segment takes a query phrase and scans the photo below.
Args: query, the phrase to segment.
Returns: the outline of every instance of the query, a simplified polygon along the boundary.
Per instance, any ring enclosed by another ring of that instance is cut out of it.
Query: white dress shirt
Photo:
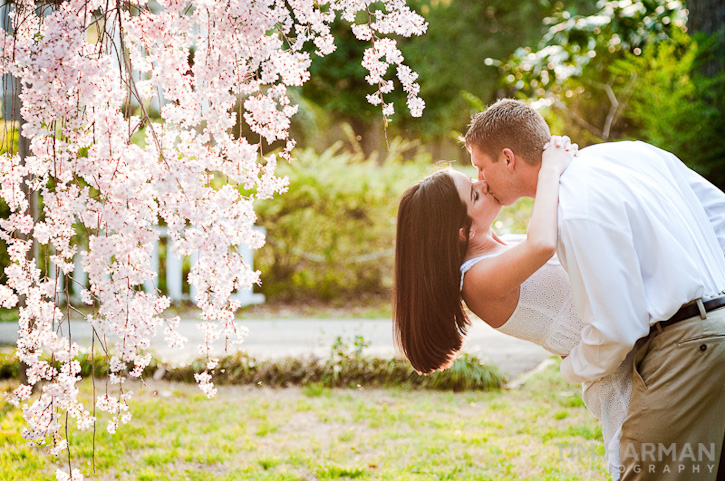
[[[575,308],[584,323],[580,341],[561,364],[561,375],[570,383],[594,381],[615,371],[639,338],[647,335],[653,323],[670,318],[683,304],[698,298],[715,295],[725,289],[725,194],[686,166],[674,155],[645,143],[625,141],[600,144],[583,149],[561,177],[558,216],[559,234],[558,257],[569,274]]]

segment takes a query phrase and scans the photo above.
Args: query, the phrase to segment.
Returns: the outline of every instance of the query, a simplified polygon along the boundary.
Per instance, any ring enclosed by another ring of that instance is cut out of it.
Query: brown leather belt
[[[660,321],[659,325],[663,328],[681,321],[687,319],[700,315],[700,311],[698,307],[697,303],[692,303],[681,308],[669,319],[665,321]],[[706,312],[709,312],[725,306],[725,295],[721,295],[707,300],[702,303]]]

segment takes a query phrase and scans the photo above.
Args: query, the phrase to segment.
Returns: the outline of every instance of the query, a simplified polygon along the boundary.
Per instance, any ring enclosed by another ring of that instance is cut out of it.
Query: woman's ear
[[[468,241],[474,237],[475,233],[475,232],[472,227],[467,229],[463,227],[459,229],[459,238],[460,242],[464,242]]]
[[[459,241],[462,242],[462,243],[467,241],[468,239],[468,230],[463,227],[459,229]]]

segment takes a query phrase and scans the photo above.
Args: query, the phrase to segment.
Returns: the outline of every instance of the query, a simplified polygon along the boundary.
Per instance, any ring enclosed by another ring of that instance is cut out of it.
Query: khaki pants
[[[711,312],[704,321],[699,316],[676,323],[641,340],[636,347],[632,396],[629,409],[622,431],[620,455],[624,470],[621,481],[646,480],[666,481],[675,480],[717,481],[725,480],[725,469],[722,451],[725,432],[725,307]]]

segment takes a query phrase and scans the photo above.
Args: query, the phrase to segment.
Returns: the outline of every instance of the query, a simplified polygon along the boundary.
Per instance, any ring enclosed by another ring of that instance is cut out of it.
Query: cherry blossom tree
[[[158,225],[165,226],[174,250],[182,255],[198,254],[188,279],[196,288],[205,340],[198,350],[207,361],[206,370],[195,375],[201,389],[211,398],[216,392],[211,378],[218,361],[209,355],[212,343],[220,339],[240,343],[248,332],[234,320],[239,305],[229,295],[259,282],[259,273],[246,265],[237,247],[244,244],[256,250],[264,243],[264,236],[252,228],[256,220],[252,202],[285,192],[288,180],[274,174],[279,159],[290,160],[295,141],[289,136],[290,118],[298,111],[288,95],[289,88],[306,83],[313,56],[325,56],[336,49],[329,25],[339,16],[350,23],[355,37],[369,44],[362,60],[371,89],[368,101],[380,107],[386,120],[395,110],[385,96],[395,88],[395,78],[407,95],[407,106],[413,116],[420,116],[425,105],[418,95],[417,75],[406,65],[393,37],[424,34],[427,23],[402,0],[167,0],[145,1],[76,0],[45,2],[17,0],[10,5],[11,28],[0,30],[0,75],[12,74],[21,84],[22,135],[29,143],[29,155],[21,156],[8,140],[19,125],[6,123],[5,150],[0,156],[0,196],[10,210],[9,218],[0,220],[0,238],[6,243],[11,262],[0,278],[0,304],[4,309],[20,305],[17,356],[27,367],[27,381],[14,391],[10,401],[22,408],[27,424],[23,436],[57,454],[69,448],[61,426],[70,419],[82,430],[94,426],[96,409],[110,413],[109,433],[128,421],[131,392],[123,386],[128,376],[139,379],[151,359],[147,351],[152,336],[162,329],[170,346],[184,346],[185,340],[177,331],[179,318],[165,315],[170,300],[159,292],[146,292],[142,285],[156,276],[150,268],[151,245],[159,239]],[[68,312],[74,310],[93,327],[95,345],[109,360],[106,387],[88,407],[78,399],[80,374],[79,347],[72,340]],[[75,284],[92,312],[76,310],[67,300],[69,284]],[[89,287],[80,287],[72,260],[80,254]],[[48,255],[44,264],[29,254],[35,241]],[[69,463],[68,472],[58,470],[58,480],[83,478]],[[37,215],[28,209],[33,195],[40,199]]]

